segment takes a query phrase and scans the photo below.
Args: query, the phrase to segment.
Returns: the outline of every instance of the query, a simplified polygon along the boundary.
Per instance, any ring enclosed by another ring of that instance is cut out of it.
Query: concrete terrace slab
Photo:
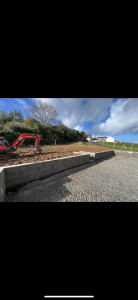
[[[114,151],[110,151],[100,152],[94,153],[88,152],[80,151],[80,154],[89,154],[91,158],[92,159],[96,160],[101,159],[107,157],[114,156],[115,155]]]

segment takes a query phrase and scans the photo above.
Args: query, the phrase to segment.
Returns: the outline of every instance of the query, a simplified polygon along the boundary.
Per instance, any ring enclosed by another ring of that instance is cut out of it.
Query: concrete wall
[[[110,156],[108,157],[115,155],[114,151],[107,151],[103,152],[95,153],[95,154],[94,158],[96,159],[100,159]]]
[[[3,202],[5,197],[5,188],[6,190],[5,181],[5,177],[4,168],[0,168],[0,202]]]
[[[124,151],[114,150],[116,151],[114,151],[116,156],[120,155],[119,156],[121,155],[123,158],[123,156],[127,157],[125,156],[130,157],[138,158],[138,152]]]
[[[36,180],[44,178],[65,170],[70,169],[70,168],[85,164],[90,162],[90,155],[86,154],[85,155],[73,156],[72,157],[60,158],[41,162],[24,164],[20,165],[10,166],[4,168],[5,172],[5,177],[6,187],[7,189],[18,185],[30,182]]]
[[[91,159],[96,160],[104,158],[110,156],[108,157],[115,155],[114,151],[108,151],[96,153],[86,152],[80,151],[81,154],[89,154],[91,158]]]

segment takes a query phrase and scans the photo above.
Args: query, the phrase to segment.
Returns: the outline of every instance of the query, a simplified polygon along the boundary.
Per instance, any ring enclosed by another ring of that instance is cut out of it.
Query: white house
[[[91,142],[90,141],[92,140],[92,135],[91,134],[87,134],[87,141]]]
[[[109,135],[106,139],[106,142],[114,142],[112,143],[116,142],[116,139],[115,139],[110,136]]]

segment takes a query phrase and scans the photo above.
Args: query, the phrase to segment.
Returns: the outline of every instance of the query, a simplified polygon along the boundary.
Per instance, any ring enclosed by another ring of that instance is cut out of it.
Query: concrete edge
[[[115,156],[115,153],[112,149],[111,151],[99,152],[95,153],[89,152],[80,151],[81,154],[89,154],[91,159],[92,160],[97,161],[97,160],[109,157]]]
[[[138,157],[138,152],[127,151],[115,150],[114,149],[115,155],[129,156]]]
[[[5,176],[4,167],[0,167],[0,202],[3,202],[4,201],[6,188],[5,181]]]

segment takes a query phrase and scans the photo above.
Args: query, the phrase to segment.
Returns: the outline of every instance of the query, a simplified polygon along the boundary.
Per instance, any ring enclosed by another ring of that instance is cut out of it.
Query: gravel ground
[[[11,192],[7,195],[5,200],[9,202],[134,202],[138,201],[138,158],[129,157],[125,156],[115,156],[111,158],[103,161],[96,164],[88,164],[82,167],[78,167],[74,169],[60,173],[60,174],[52,176],[47,179],[28,184],[20,189],[16,192],[12,193]]]

